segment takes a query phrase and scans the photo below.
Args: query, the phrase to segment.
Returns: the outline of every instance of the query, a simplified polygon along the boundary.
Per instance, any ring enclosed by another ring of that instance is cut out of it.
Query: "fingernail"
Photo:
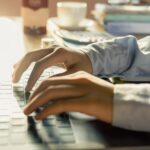
[[[23,109],[23,111],[25,115],[29,115],[30,114],[28,110],[28,107],[26,105]]]

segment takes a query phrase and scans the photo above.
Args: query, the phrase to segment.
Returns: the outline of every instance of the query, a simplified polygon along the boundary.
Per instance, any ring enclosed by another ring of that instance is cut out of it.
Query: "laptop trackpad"
[[[94,122],[96,122],[96,118],[91,116],[86,115],[81,113],[69,113],[70,119],[74,132],[75,137],[77,141],[77,142],[81,143],[83,142],[98,143],[103,145],[105,143],[100,134],[98,134],[97,129],[95,127]]]
[[[103,147],[119,147],[132,146],[130,147],[137,146],[143,146],[150,145],[149,140],[150,142],[150,133],[142,132],[131,131],[129,130],[119,128],[111,126],[112,125],[96,120],[97,119],[89,120],[76,119],[72,117],[70,117],[70,119],[74,132],[75,137],[76,139],[79,143],[81,142],[98,143]]]

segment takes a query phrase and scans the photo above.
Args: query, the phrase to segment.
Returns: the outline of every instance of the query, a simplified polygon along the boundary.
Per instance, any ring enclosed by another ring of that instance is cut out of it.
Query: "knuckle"
[[[60,53],[62,54],[63,53],[65,49],[59,46],[60,47],[55,48],[55,53],[61,54]]]
[[[25,54],[24,59],[28,59],[31,58],[32,54],[32,52],[29,52]]]
[[[62,48],[60,47],[56,47],[55,50],[55,52],[59,52],[57,53],[61,52]]]
[[[82,71],[78,71],[76,74],[77,77],[82,78],[86,78],[86,74],[88,74],[86,72],[81,70]]]
[[[83,83],[87,81],[88,80],[84,77],[80,77],[82,76],[78,77],[77,76],[76,81],[79,83]]]
[[[77,73],[82,75],[86,74],[86,72],[82,70],[81,70]]]
[[[88,81],[89,80],[85,77],[80,77],[80,81],[84,83],[87,83]]]
[[[76,82],[84,83],[82,82],[87,82],[89,80],[87,76],[87,73],[83,71],[80,71],[76,74],[78,75],[74,78],[78,81]]]

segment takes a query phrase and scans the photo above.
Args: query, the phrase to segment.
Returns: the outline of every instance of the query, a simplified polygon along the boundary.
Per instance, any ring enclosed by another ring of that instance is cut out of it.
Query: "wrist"
[[[93,74],[93,70],[92,63],[89,56],[88,55],[85,51],[81,50],[82,54],[83,53],[85,60],[86,64],[85,67],[85,71],[91,74]]]
[[[109,88],[109,90],[108,94],[109,92],[108,97],[106,101],[105,108],[104,112],[105,110],[105,121],[108,123],[112,124],[113,118],[113,105],[114,91],[114,87],[115,87],[112,83]]]

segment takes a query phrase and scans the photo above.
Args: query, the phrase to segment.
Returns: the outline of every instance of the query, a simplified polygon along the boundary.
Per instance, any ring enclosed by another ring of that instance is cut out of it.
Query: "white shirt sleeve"
[[[95,43],[87,46],[83,51],[88,55],[91,61],[93,69],[93,74],[95,75],[107,77],[120,77],[131,81],[131,80],[135,81],[139,80],[150,81],[150,36],[148,36],[138,41],[137,40],[134,36],[128,36],[113,38],[113,39],[102,42]]]
[[[118,76],[128,78],[148,77],[150,80],[150,36],[147,37],[138,41],[135,37],[131,36],[126,36],[124,37],[120,37],[110,40],[102,42],[95,43],[88,46],[83,50],[89,57],[91,61],[93,69],[93,73],[94,75],[110,77],[113,76]],[[113,125],[128,129],[144,131],[150,131],[150,84],[125,84],[123,85],[116,85],[114,93],[113,117]]]
[[[93,69],[93,74],[95,75],[104,76],[108,76],[108,77],[112,76],[119,75],[123,74],[126,70],[128,70],[133,63],[134,59],[135,56],[138,50],[138,48],[137,41],[135,37],[129,35],[129,36],[113,38],[113,39],[101,42],[96,43],[89,45],[83,50],[89,57],[91,61]]]
[[[113,125],[116,126],[128,129],[142,131],[149,131],[150,133],[150,84],[119,84],[115,86],[114,94],[113,115]]]

